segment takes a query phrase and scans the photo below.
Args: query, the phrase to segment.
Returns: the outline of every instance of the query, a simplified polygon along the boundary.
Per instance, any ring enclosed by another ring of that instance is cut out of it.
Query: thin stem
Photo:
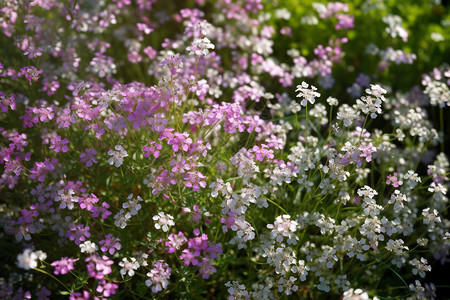
[[[49,276],[58,282],[62,285],[63,285],[66,290],[71,293],[72,292],[71,289],[70,289],[62,282],[53,275],[52,274],[47,272],[43,270],[38,268],[36,268],[32,269],[47,275]]]
[[[358,144],[361,140],[362,136],[365,126],[367,122],[368,116],[368,114],[367,114],[364,121],[363,125],[361,129],[361,133],[360,134]]]
[[[267,200],[276,206],[282,211],[283,211],[284,214],[288,214],[285,209],[284,209],[278,204],[266,196],[263,195],[263,197],[267,199]]]
[[[306,141],[306,140],[308,132],[308,116],[307,103],[305,107],[306,111],[305,116],[306,117],[305,130],[305,143]]]
[[[443,137],[445,137],[444,128],[444,122],[443,109],[441,106],[440,111],[440,132],[441,132]],[[445,141],[444,139],[441,143],[441,152],[444,153],[445,153]]]

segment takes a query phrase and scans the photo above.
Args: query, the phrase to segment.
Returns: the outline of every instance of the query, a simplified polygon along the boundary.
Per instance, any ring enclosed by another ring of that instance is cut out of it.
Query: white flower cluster
[[[26,248],[23,253],[19,254],[17,257],[17,266],[20,268],[27,270],[33,269],[38,267],[38,260],[44,261],[47,257],[47,254],[41,250],[35,251],[29,248]]]
[[[431,267],[426,259],[422,257],[419,261],[415,257],[414,259],[410,261],[410,263],[414,268],[412,269],[412,273],[415,275],[419,274],[420,276],[420,277],[424,278],[426,274],[425,272],[431,272]]]
[[[394,240],[390,239],[389,240],[386,245],[386,249],[397,254],[401,254],[404,250],[408,250],[410,249],[406,246],[404,246],[404,241],[401,239]]]
[[[122,208],[114,217],[115,221],[114,222],[115,226],[119,227],[123,229],[127,226],[127,221],[133,216],[137,215],[139,210],[142,208],[141,204],[138,202],[142,202],[144,200],[139,196],[133,199],[133,195],[132,193],[127,196],[128,201],[122,204]]]
[[[129,259],[125,257],[124,257],[120,263],[119,261],[119,266],[123,267],[122,268],[120,271],[120,273],[123,277],[126,274],[131,277],[135,275],[135,270],[136,270],[140,267],[139,262],[135,259],[137,258],[132,257]]]
[[[388,27],[386,27],[386,32],[393,38],[400,37],[405,43],[408,39],[408,33],[402,25],[402,20],[400,16],[396,15],[388,15],[384,17],[383,16],[382,20],[384,23],[388,25]]]
[[[296,221],[290,220],[290,215],[283,215],[277,217],[273,225],[268,223],[267,228],[272,229],[271,234],[271,238],[275,240],[280,243],[283,242],[284,237],[287,237],[287,243],[295,245],[297,244],[298,236],[294,234],[297,229],[298,224]]]
[[[78,203],[79,197],[75,196],[72,196],[76,193],[73,190],[69,189],[60,189],[54,199],[55,202],[61,202],[59,206],[60,209],[64,209],[66,208],[70,210],[74,208],[75,203]]]
[[[306,106],[308,101],[312,104],[316,103],[315,102],[315,98],[319,97],[322,95],[321,94],[317,92],[316,93],[317,89],[315,86],[311,85],[310,89],[308,84],[304,82],[303,81],[301,85],[297,85],[296,92],[300,92],[297,95],[298,98],[302,98],[304,99],[300,102],[302,106]]]
[[[153,216],[153,220],[156,221],[155,224],[155,228],[159,230],[160,229],[161,229],[165,232],[167,232],[168,231],[170,226],[174,226],[175,224],[173,220],[174,219],[172,215],[166,214],[163,212],[159,212],[157,215]]]
[[[90,241],[86,241],[82,243],[79,246],[82,253],[92,254],[96,252],[98,250],[98,246],[94,243]]]
[[[399,212],[404,206],[403,202],[407,202],[407,198],[405,194],[402,194],[399,190],[395,190],[388,202],[390,204],[394,204],[394,210],[395,212]]]
[[[386,100],[384,96],[387,92],[387,91],[378,85],[371,84],[370,89],[366,89],[367,96],[362,96],[360,100],[359,98],[356,102],[355,108],[362,111],[365,115],[370,114],[371,118],[376,118],[378,114],[382,114],[381,106],[382,102]]]
[[[191,46],[187,47],[186,50],[189,51],[189,54],[193,54],[198,56],[210,54],[208,49],[214,49],[215,47],[210,40],[206,37],[205,37],[201,39],[196,39],[192,42]]]
[[[122,145],[116,145],[114,149],[117,151],[110,150],[108,151],[108,155],[112,156],[108,159],[108,163],[111,165],[113,165],[116,167],[120,167],[123,163],[123,158],[128,156],[128,154],[127,152]]]
[[[450,90],[447,84],[446,83],[435,80],[433,80],[427,85],[425,90],[424,93],[430,97],[430,104],[434,106],[438,106],[442,108],[446,106],[450,106]]]
[[[229,300],[240,299],[249,299],[250,297],[248,292],[246,289],[245,285],[241,284],[237,281],[233,281],[231,282],[229,281],[224,285],[229,288],[227,290],[230,295],[226,298]]]
[[[359,118],[359,116],[356,110],[352,107],[346,104],[343,104],[338,108],[337,119],[343,121],[345,127],[349,127],[355,120]]]

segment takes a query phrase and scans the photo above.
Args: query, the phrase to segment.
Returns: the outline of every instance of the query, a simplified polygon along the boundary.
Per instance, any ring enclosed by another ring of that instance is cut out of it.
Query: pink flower
[[[90,277],[92,277],[96,279],[102,279],[107,275],[112,273],[112,270],[110,266],[114,264],[114,261],[109,259],[108,257],[104,255],[101,258],[98,254],[94,254],[87,258],[86,258],[85,262],[88,262],[87,267],[88,272]]]
[[[66,137],[62,140],[61,136],[58,136],[51,139],[51,144],[50,149],[54,149],[55,152],[58,153],[62,151],[63,152],[67,152],[69,149],[70,148],[66,145],[70,142],[69,141]]]
[[[154,157],[154,158],[158,158],[160,155],[160,151],[163,147],[163,146],[153,141],[151,141],[149,142],[150,146],[143,146],[145,147],[141,150],[144,152],[144,157],[149,157],[151,153]]]
[[[28,56],[29,59],[35,58],[41,56],[42,54],[42,49],[38,47],[39,48],[30,47],[26,50],[25,50],[23,54]]]
[[[169,235],[168,239],[169,240],[165,242],[165,245],[170,248],[165,249],[168,250],[168,253],[173,253],[177,250],[179,250],[181,246],[187,242],[187,238],[185,237],[183,232],[179,231],[178,235],[173,234],[173,233]]]
[[[99,244],[102,245],[101,250],[104,252],[108,252],[112,255],[115,253],[116,249],[119,250],[121,249],[120,239],[118,238],[113,237],[113,235],[111,234],[109,234],[105,236],[105,239],[100,241]]]
[[[55,267],[54,274],[58,275],[61,274],[63,275],[68,273],[70,271],[75,269],[73,263],[80,259],[74,259],[66,257],[64,257],[59,260],[60,261],[55,261],[50,265],[54,267]]]
[[[399,180],[399,178],[397,172],[394,172],[393,175],[387,175],[386,185],[387,184],[391,184],[395,187],[398,187],[403,184],[403,181]]]
[[[35,163],[34,167],[30,170],[30,175],[29,175],[31,179],[37,180],[44,183],[45,177],[48,173],[53,173],[55,169],[55,167],[58,162],[55,157],[51,159],[53,160],[49,160],[47,157],[43,162],[35,162]]]
[[[37,81],[39,78],[39,77],[43,72],[43,70],[38,70],[33,66],[29,67],[27,67],[21,68],[19,73],[18,74],[19,77],[25,76],[25,78],[27,78],[31,86],[32,82],[32,81],[37,82]]]
[[[90,299],[90,295],[88,291],[85,290],[84,289],[82,293],[72,293],[69,298],[71,300],[88,300]]]
[[[118,285],[114,283],[110,282],[105,282],[107,281],[103,279],[101,280],[100,280],[96,289],[97,292],[102,293],[104,297],[109,297],[113,294],[115,294],[117,289],[118,289]]]
[[[357,165],[359,167],[361,166],[363,162],[363,159],[364,157],[367,162],[370,162],[372,158],[372,153],[377,151],[377,150],[372,144],[372,143],[367,144],[364,142],[362,142],[358,149],[362,152],[359,155],[360,159],[358,160]]]
[[[202,173],[198,171],[193,171],[195,172],[190,172],[186,173],[183,179],[186,181],[185,186],[194,190],[192,191],[197,191],[201,188],[205,188],[206,187],[206,183],[203,179],[207,178]]]
[[[70,238],[69,239],[69,240],[74,241],[75,239],[75,244],[78,245],[82,242],[86,241],[86,238],[89,238],[91,235],[89,231],[89,226],[85,226],[81,224],[77,225],[71,225],[66,233],[66,237]]]
[[[157,293],[161,291],[167,287],[169,283],[168,279],[170,278],[171,273],[171,269],[168,264],[163,261],[164,260],[159,260],[158,262],[154,264],[153,268],[149,273],[148,271],[147,276],[150,278],[144,282],[149,287],[151,287],[153,293]]]

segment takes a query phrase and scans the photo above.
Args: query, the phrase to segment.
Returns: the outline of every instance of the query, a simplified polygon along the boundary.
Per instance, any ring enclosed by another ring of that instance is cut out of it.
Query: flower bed
[[[336,2],[239,0],[195,1],[119,0],[93,1],[14,0],[0,2],[0,126],[2,134],[0,148],[1,251],[0,299],[156,299],[281,299],[335,299],[436,298],[450,286],[433,284],[429,279],[433,265],[449,263],[450,247],[447,188],[449,184],[448,135],[450,68],[446,61],[450,55],[450,12],[437,1],[360,1]]]

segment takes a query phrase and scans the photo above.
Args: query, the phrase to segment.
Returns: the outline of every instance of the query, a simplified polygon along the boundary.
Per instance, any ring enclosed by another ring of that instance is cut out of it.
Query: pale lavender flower
[[[128,154],[124,147],[120,145],[116,145],[115,148],[116,151],[110,150],[109,149],[108,153],[111,157],[107,160],[110,165],[114,165],[116,167],[120,167],[123,163],[123,158],[128,156]]]

